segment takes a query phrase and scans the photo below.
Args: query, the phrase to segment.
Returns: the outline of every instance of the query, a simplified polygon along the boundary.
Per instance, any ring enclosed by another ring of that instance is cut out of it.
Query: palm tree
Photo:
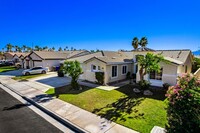
[[[42,48],[44,49],[42,50],[47,50],[49,48],[46,46]]]
[[[32,50],[32,48],[30,47],[26,47],[27,52],[31,52]]]
[[[62,49],[63,48],[59,47],[58,51],[62,51]]]
[[[22,52],[22,48],[20,47],[18,47],[18,52]]]
[[[13,47],[15,48],[15,52],[18,52],[18,48],[20,48],[16,45]]]
[[[134,37],[132,41],[132,46],[135,48],[133,49],[137,49],[139,45],[139,41],[137,37]]]
[[[25,52],[27,48],[26,44],[25,46],[24,44],[21,49],[24,51],[22,52]]]
[[[39,49],[41,48],[37,45],[36,45],[34,50],[37,51],[41,50]]]
[[[52,50],[55,51],[55,47],[52,47]]]
[[[146,46],[148,43],[148,41],[146,37],[142,37],[140,41],[140,43],[139,43],[142,48],[146,47]]]
[[[12,48],[12,44],[10,43],[9,42],[6,46],[7,50],[7,52],[11,52]]]

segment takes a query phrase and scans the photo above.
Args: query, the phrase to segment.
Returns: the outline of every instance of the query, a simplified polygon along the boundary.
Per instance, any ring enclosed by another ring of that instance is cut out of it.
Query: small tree
[[[63,69],[65,73],[69,75],[72,79],[71,81],[71,85],[73,89],[78,89],[79,87],[79,85],[77,81],[81,73],[82,74],[83,72],[79,62],[77,61],[65,61],[64,64]]]
[[[97,81],[97,83],[103,85],[104,83],[104,72],[95,72],[95,77]]]
[[[167,110],[167,115],[168,123],[166,127],[168,133],[195,133],[199,132],[200,126],[200,81],[199,81],[194,77],[189,74],[187,74],[180,77],[178,79],[178,84],[175,86],[170,87],[166,94],[167,98],[168,105]]]
[[[153,71],[159,72],[160,71],[160,67],[159,63],[162,61],[164,61],[164,60],[163,56],[159,55],[155,55],[151,53],[147,53],[145,56],[141,55],[138,55],[137,58],[138,62],[140,66],[139,75],[140,73],[140,81],[143,81],[144,79],[144,75],[145,75],[150,72]]]

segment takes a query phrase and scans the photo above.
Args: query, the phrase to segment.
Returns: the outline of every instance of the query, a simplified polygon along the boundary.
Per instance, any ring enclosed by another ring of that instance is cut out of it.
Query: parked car
[[[5,66],[13,66],[14,64],[14,62],[12,61],[5,61]]]
[[[22,74],[24,75],[37,74],[46,74],[48,70],[47,68],[39,67],[33,67],[35,68],[28,69],[23,71]]]

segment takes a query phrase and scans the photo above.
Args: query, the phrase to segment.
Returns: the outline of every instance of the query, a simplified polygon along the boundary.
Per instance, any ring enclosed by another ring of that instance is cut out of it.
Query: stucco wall
[[[184,64],[185,65],[180,65],[178,68],[178,74],[185,73],[186,66],[187,66],[187,72],[186,73],[191,73],[192,67],[192,63],[191,58],[189,55]]]
[[[105,73],[106,68],[106,64],[98,60],[95,59],[86,63],[82,64],[82,67],[84,72],[82,76],[81,75],[81,79],[83,79],[93,82],[97,81],[96,80],[95,75],[95,71],[92,71],[92,65],[96,65],[98,69],[98,66],[100,66],[100,71],[104,71]]]
[[[42,60],[39,56],[34,53],[30,54],[30,56],[32,59],[33,60]]]
[[[112,66],[116,66],[114,65],[107,65],[106,68],[105,76],[106,74],[105,81],[107,83],[113,82],[121,80],[126,79],[126,74],[123,75],[122,72],[122,66],[127,65],[128,66],[127,71],[128,73],[128,71],[132,73],[131,74],[133,73],[133,64],[120,64],[116,65],[117,67],[117,77],[112,77]]]
[[[51,71],[53,68],[53,66],[60,66],[60,62],[63,60],[43,60],[42,62],[42,66],[45,67],[46,67]]]
[[[144,79],[149,81],[153,84],[152,85],[158,86],[162,86],[164,82],[165,83],[169,83],[171,85],[175,85],[177,82],[177,70],[178,66],[174,64],[171,63],[167,64],[163,62],[160,63],[161,68],[163,68],[162,80],[153,80],[151,79],[150,81],[149,76],[149,74],[146,74],[144,78]],[[137,74],[137,79],[136,77],[137,82],[140,80],[139,71]],[[140,68],[141,67],[138,67],[138,71]]]

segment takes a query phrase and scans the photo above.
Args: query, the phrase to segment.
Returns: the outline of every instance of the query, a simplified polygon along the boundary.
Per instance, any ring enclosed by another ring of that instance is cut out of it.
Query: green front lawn
[[[25,76],[25,75],[13,77],[12,79],[22,81],[28,80],[29,79],[38,77],[46,75],[47,74],[34,74],[36,75],[31,75]]]
[[[0,73],[3,72],[10,71],[18,69],[17,68],[13,66],[2,66],[4,67],[0,67]]]
[[[132,90],[135,87],[128,85],[123,87],[116,90],[108,91],[101,90],[95,88],[91,89],[87,87],[83,87],[83,90],[71,90],[69,86],[53,89],[49,89],[46,93],[57,97],[62,100],[75,105],[105,118],[113,121],[120,124],[143,133],[149,133],[154,126],[159,126],[164,127],[166,123],[166,112],[165,108],[166,106],[164,102],[165,96],[164,97],[165,91],[154,91],[154,96],[145,96],[141,94],[134,94]]]

